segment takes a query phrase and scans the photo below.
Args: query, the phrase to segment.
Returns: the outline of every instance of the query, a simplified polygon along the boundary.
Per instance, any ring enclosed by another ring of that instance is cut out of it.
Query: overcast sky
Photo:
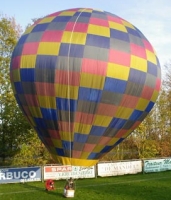
[[[0,13],[1,15],[5,15],[9,17],[14,17],[17,23],[21,25],[24,31],[26,26],[30,23],[32,23],[32,19],[39,18],[60,10],[79,7],[84,8],[94,8],[99,9],[110,12],[119,16],[123,18],[131,23],[139,29],[147,38],[153,46],[157,53],[161,66],[171,61],[171,0],[108,0],[47,0],[31,0],[27,1],[21,0],[1,0]]]

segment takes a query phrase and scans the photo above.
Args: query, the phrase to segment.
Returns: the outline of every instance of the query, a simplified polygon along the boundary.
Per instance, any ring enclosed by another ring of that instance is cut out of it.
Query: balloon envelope
[[[37,132],[39,137],[48,149],[52,155],[59,163],[86,166],[94,165],[100,158],[121,142],[138,126],[151,110],[158,96],[161,82],[161,73],[159,61],[152,46],[143,34],[133,25],[127,21],[113,14],[103,11],[85,8],[77,8],[57,12],[44,17],[28,28],[19,40],[13,52],[11,62],[10,73],[12,86],[17,102],[30,123]]]

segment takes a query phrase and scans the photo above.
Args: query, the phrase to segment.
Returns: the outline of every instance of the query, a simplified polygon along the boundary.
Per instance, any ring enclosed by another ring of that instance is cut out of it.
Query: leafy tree
[[[49,163],[53,163],[53,161],[49,153],[38,137],[36,133],[32,130],[31,133],[32,137],[30,137],[28,141],[24,143],[22,143],[20,150],[13,158],[12,165],[15,166],[37,166],[44,165]]]
[[[12,157],[19,150],[21,143],[29,138],[29,131],[31,128],[29,124],[26,121],[23,115],[17,105],[11,87],[9,75],[10,62],[13,49],[22,31],[19,25],[16,24],[14,18],[7,18],[0,16],[0,157],[5,165],[6,158]]]
[[[123,156],[123,160],[133,159],[137,159],[139,158],[138,156],[138,152],[136,144],[134,139],[134,135],[132,134],[130,134],[123,142],[124,153]]]
[[[165,78],[163,80],[162,89],[160,94],[159,99],[157,103],[157,131],[158,137],[157,139],[160,144],[160,156],[164,157],[171,156],[171,100],[171,67],[171,63],[167,63],[164,67],[165,74]]]
[[[134,141],[137,148],[138,153],[138,157],[141,158],[149,158],[156,157],[159,153],[159,147],[158,143],[154,138],[154,133],[153,135],[154,129],[154,123],[152,115],[153,115],[153,112],[151,112],[147,117],[139,126],[133,133]]]

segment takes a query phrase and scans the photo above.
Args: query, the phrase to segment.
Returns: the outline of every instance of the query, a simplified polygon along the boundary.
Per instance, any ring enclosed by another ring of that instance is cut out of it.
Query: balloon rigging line
[[[71,105],[70,107],[70,83],[69,85],[70,81],[70,76],[69,63],[71,48],[71,43],[73,35],[74,30],[77,22],[80,16],[85,9],[86,11],[86,8],[82,10],[78,16],[75,21],[72,29],[69,43],[68,54],[68,60],[67,58],[68,64],[67,62],[68,70],[67,68],[68,72],[68,78],[67,76],[68,80],[68,89],[67,93],[68,103],[69,114],[68,112],[69,117],[68,115],[69,119],[68,118],[69,122],[69,131],[70,135],[69,133],[70,139],[70,164],[72,167],[72,158],[71,160],[72,156],[72,151],[71,151],[72,149],[71,144],[72,138],[70,137],[72,137],[70,125],[71,124],[70,109]]]

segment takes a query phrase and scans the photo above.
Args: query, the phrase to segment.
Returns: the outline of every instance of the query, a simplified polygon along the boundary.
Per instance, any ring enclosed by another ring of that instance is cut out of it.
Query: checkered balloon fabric
[[[154,105],[160,91],[161,79],[161,71],[159,62],[156,54],[151,44],[141,32],[137,28],[127,21],[113,14],[103,11],[85,8],[77,8],[57,12],[40,19],[26,30],[19,40],[13,52],[11,60],[10,72],[11,82],[16,99],[20,107],[30,123],[36,131],[39,137],[48,149],[52,155],[59,163],[83,166],[89,166],[93,165],[103,156],[121,142],[138,126],[151,110]]]

